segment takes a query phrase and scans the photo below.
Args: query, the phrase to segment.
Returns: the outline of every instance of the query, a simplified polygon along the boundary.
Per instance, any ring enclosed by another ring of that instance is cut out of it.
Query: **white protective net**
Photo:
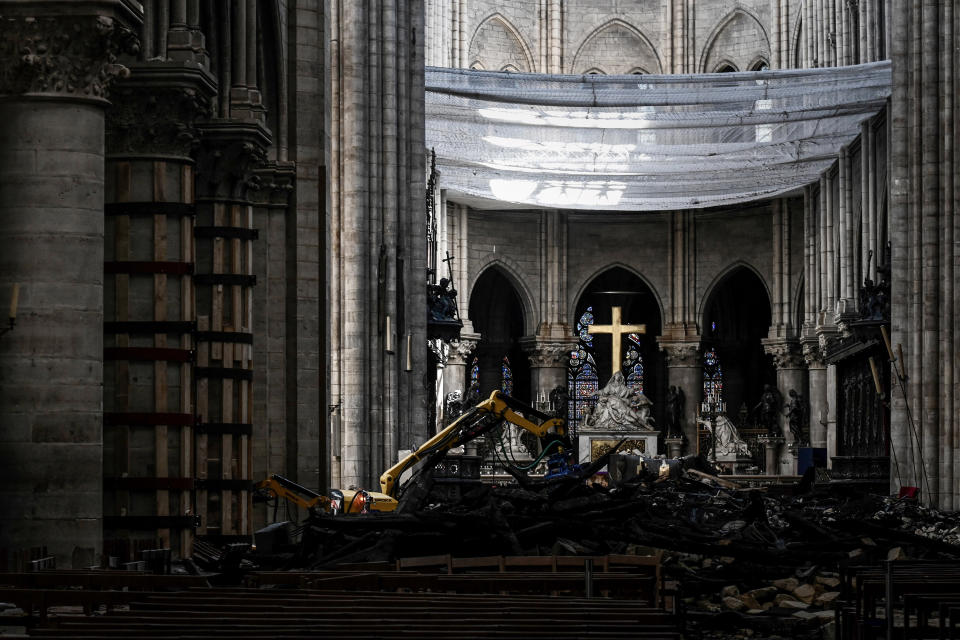
[[[662,76],[568,76],[487,72],[429,67],[426,74],[426,143],[436,151],[441,186],[451,199],[486,207],[515,206],[618,211],[678,210],[740,203],[787,194],[817,180],[835,159],[841,147],[855,139],[864,120],[880,111],[890,94],[891,66],[889,61],[841,68]]]

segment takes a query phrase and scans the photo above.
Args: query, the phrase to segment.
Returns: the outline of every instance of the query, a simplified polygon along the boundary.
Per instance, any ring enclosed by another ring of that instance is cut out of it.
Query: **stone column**
[[[200,5],[201,0],[173,0],[172,5],[172,10],[170,18],[170,28],[166,34],[167,40],[166,44],[167,58],[173,61],[195,63],[200,66],[206,67],[208,63],[208,56],[205,47],[205,39],[199,25]]]
[[[803,355],[807,364],[808,378],[808,422],[810,446],[817,448],[827,448],[827,421],[830,403],[827,394],[827,371],[822,352],[817,341],[804,341],[803,346]]]
[[[550,393],[557,387],[567,387],[567,377],[570,352],[577,347],[577,341],[571,336],[566,340],[549,339],[538,336],[529,336],[521,339],[521,345],[528,356],[531,367],[531,403],[535,405],[538,398],[542,396],[549,399]]]
[[[451,342],[444,370],[443,381],[443,397],[440,402],[445,403],[446,397],[451,393],[459,391],[465,397],[469,385],[468,374],[471,358],[480,340],[480,334],[474,333],[461,333],[459,340],[452,343]]]
[[[251,188],[261,186],[253,170],[262,166],[270,139],[268,132],[256,120],[230,120],[214,119],[201,125],[203,145],[198,157],[195,288],[197,325],[196,410],[201,430],[197,445],[197,460],[212,459],[209,464],[198,463],[198,477],[208,480],[207,488],[197,491],[197,510],[208,515],[202,521],[197,534],[246,535],[251,532],[250,493],[242,483],[252,480],[250,465],[250,440],[253,429],[253,290],[257,280],[253,270],[253,244],[258,236],[253,224],[253,206],[250,196]]]
[[[331,44],[325,65],[328,94],[327,129],[327,261],[325,272],[329,304],[329,396],[331,405],[339,405],[339,449],[331,452],[331,478],[342,485],[375,486],[381,470],[396,463],[398,450],[425,441],[432,428],[429,415],[435,390],[429,385],[426,319],[426,236],[424,206],[425,184],[423,74],[423,3],[418,0],[394,0],[372,3],[333,0],[323,3],[325,36]],[[398,349],[391,355],[385,349],[386,316],[397,333]]]
[[[697,409],[702,399],[703,379],[702,356],[699,337],[695,340],[676,342],[659,339],[661,348],[666,354],[668,384],[677,386],[683,393],[685,401],[683,408],[682,426],[683,436],[686,441],[687,453],[694,453],[696,449],[698,428],[696,421]],[[664,430],[663,437],[668,436]]]
[[[130,50],[137,42],[124,24],[132,25],[142,20],[125,2],[104,0],[80,3],[4,3],[0,25],[0,296],[8,300],[13,282],[21,284],[17,328],[0,338],[0,466],[4,470],[0,487],[0,550],[15,551],[43,545],[61,568],[80,568],[98,563],[102,547],[102,447],[104,187],[104,115],[108,83],[128,71],[115,60],[122,46]]]
[[[287,302],[289,251],[287,244],[290,200],[295,180],[295,169],[291,163],[272,162],[254,172],[260,187],[252,192],[254,228],[258,231],[258,238],[253,247],[253,272],[258,281],[253,291],[253,333],[256,337],[253,346],[254,360],[252,446],[254,455],[252,476],[255,481],[276,473],[288,474],[297,467],[288,463],[291,451],[287,444],[297,442],[297,421],[288,419],[286,398],[289,360],[295,360],[295,356],[288,356],[287,345],[289,314]],[[268,523],[271,515],[267,505],[255,506],[253,527],[257,529]]]
[[[194,504],[192,491],[183,489],[183,478],[194,478],[193,334],[195,327],[193,278],[194,262],[194,153],[199,140],[195,120],[210,116],[215,88],[212,76],[200,66],[166,62],[132,64],[131,76],[113,88],[107,119],[107,135],[104,268],[105,276],[104,315],[104,541],[109,553],[125,561],[135,560],[132,541],[158,541],[182,557],[190,554]]]
[[[789,400],[789,391],[794,390],[805,397],[808,397],[807,386],[807,373],[805,364],[798,345],[795,341],[781,340],[764,340],[764,348],[766,353],[773,356],[777,374],[777,387],[781,395],[782,402],[779,420],[780,430],[786,444],[781,450],[779,460],[779,474],[790,475],[795,473],[797,468],[796,445],[783,409]]]

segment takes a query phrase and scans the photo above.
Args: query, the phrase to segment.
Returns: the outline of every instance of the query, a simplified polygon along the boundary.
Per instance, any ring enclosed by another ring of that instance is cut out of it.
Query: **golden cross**
[[[612,323],[608,325],[590,325],[588,328],[588,333],[593,334],[611,334],[612,338],[612,376],[622,368],[621,357],[621,336],[632,333],[636,333],[645,334],[645,324],[633,325],[627,325],[621,324],[621,307],[615,306],[611,308],[612,314]]]

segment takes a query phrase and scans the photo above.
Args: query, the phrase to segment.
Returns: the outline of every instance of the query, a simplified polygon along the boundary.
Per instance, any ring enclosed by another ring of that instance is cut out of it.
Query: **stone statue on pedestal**
[[[587,427],[593,430],[623,431],[632,430],[655,430],[654,420],[650,414],[652,403],[642,392],[636,391],[627,386],[622,373],[618,371],[611,378],[607,385],[599,392],[597,404],[585,422]]]
[[[802,446],[806,444],[804,436],[805,417],[806,411],[803,396],[793,389],[789,391],[790,400],[785,409],[785,414],[788,420],[788,424],[796,446]]]
[[[682,422],[684,399],[685,401],[683,390],[672,384],[667,392],[666,403],[667,429],[667,437],[672,438],[682,437]]]
[[[763,427],[770,436],[782,436],[778,420],[780,413],[780,394],[769,384],[765,384],[763,393],[758,404],[755,408],[758,412],[758,419],[759,425]]]
[[[751,454],[748,445],[741,437],[733,422],[723,414],[717,414],[713,421],[699,417],[698,422],[713,433],[713,437],[715,441],[715,460],[720,461],[736,461],[750,458]]]

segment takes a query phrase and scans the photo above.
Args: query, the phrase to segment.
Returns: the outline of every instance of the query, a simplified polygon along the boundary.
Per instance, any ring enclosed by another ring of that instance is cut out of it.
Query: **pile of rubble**
[[[834,615],[834,603],[842,591],[838,572],[847,564],[869,564],[890,558],[960,558],[960,517],[919,506],[915,501],[860,495],[835,483],[816,483],[812,474],[795,486],[741,487],[715,475],[703,461],[691,457],[606,487],[567,476],[548,481],[518,477],[515,485],[477,487],[452,500],[432,501],[427,473],[400,500],[397,512],[361,517],[311,515],[298,530],[300,544],[294,549],[258,561],[261,568],[326,568],[340,563],[388,561],[396,558],[449,553],[460,557],[498,555],[594,555],[639,553],[648,548],[664,549],[664,575],[678,583],[688,625],[703,637],[819,637]]]

